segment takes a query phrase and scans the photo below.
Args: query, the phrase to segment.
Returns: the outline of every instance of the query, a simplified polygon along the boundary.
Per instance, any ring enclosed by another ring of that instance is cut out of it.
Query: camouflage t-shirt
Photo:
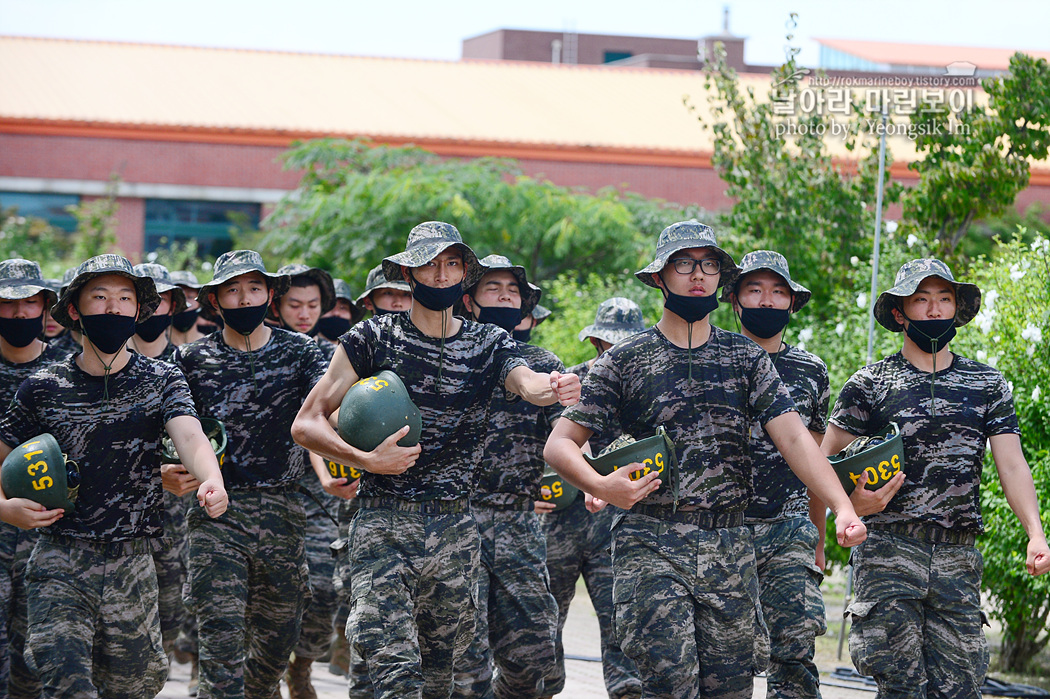
[[[81,351],[83,347],[73,337],[71,331],[66,331],[49,342],[49,345],[59,352],[58,357],[64,359],[73,355]]]
[[[421,454],[413,466],[401,475],[362,474],[359,494],[364,497],[392,496],[411,501],[460,499],[467,496],[473,468],[482,460],[491,397],[495,392],[505,393],[509,401],[517,398],[503,389],[510,370],[527,365],[517,345],[506,332],[494,325],[465,320],[459,333],[444,340],[427,336],[413,325],[408,314],[398,313],[376,317],[355,326],[341,337],[341,343],[356,373],[363,379],[388,368],[401,378],[422,417]],[[438,383],[439,363],[441,378]]]
[[[81,483],[74,509],[48,528],[48,532],[96,541],[115,541],[161,536],[162,484],[160,474],[160,443],[166,421],[182,415],[196,416],[186,379],[174,366],[132,353],[128,365],[108,378],[108,401],[103,405],[105,378],[88,374],[78,367],[73,358],[48,365],[31,376],[21,385],[10,410],[0,420],[0,440],[12,447],[47,431],[53,435],[65,454],[80,466]]]
[[[931,415],[931,375],[915,367],[899,353],[859,370],[847,381],[835,404],[829,422],[856,436],[879,434],[895,421],[902,434],[905,483],[883,511],[864,518],[867,523],[924,522],[977,533],[983,529],[980,506],[980,481],[987,438],[998,434],[1020,433],[1011,393],[1002,373],[988,366],[955,354],[952,366],[937,372],[933,388],[936,402],[936,416]]]
[[[24,380],[41,368],[48,365],[65,359],[69,356],[62,350],[47,343],[39,356],[31,361],[19,364],[12,363],[0,355],[0,407],[7,408],[14,397],[19,387]]]
[[[615,345],[598,358],[584,381],[581,401],[563,412],[562,416],[592,430],[601,438],[627,433],[639,440],[652,436],[661,424],[675,444],[680,473],[680,505],[722,512],[743,512],[752,495],[752,465],[748,449],[749,424],[757,420],[761,425],[795,408],[766,351],[745,337],[712,326],[709,341],[691,352],[692,378],[688,350],[674,345],[655,326]],[[670,506],[673,501],[670,487],[661,487],[643,502]]]
[[[543,449],[555,418],[560,415],[562,408],[558,403],[541,408],[522,400],[508,401],[502,391],[494,391],[490,402],[487,439],[482,459],[475,471],[471,500],[475,502],[492,505],[511,504],[524,497],[529,503],[540,498],[539,485],[544,469]],[[515,341],[532,371],[543,373],[554,371],[564,372],[564,365],[554,354],[543,348]]]
[[[332,343],[319,337],[315,340],[325,359],[326,363],[330,363],[334,355],[335,350],[338,346],[338,343]]]
[[[248,353],[226,345],[220,330],[175,351],[175,363],[186,374],[200,417],[210,417],[224,422],[227,435],[227,447],[222,471],[227,490],[288,486],[296,483],[309,467],[305,450],[294,443],[290,432],[292,423],[308,394],[327,368],[319,349],[310,337],[273,327],[271,339],[263,346]]]
[[[745,518],[768,521],[789,517],[807,516],[809,500],[807,488],[790,469],[762,425],[756,422],[751,425],[751,455],[754,466],[754,494],[751,503],[745,511]],[[826,431],[830,392],[828,370],[823,361],[816,355],[789,345],[784,351],[770,355],[783,383],[787,387],[803,423],[810,431],[822,434]]]

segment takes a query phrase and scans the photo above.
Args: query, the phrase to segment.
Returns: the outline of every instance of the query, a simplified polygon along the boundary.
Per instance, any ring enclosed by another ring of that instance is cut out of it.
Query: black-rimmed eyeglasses
[[[670,261],[673,265],[676,272],[681,275],[689,275],[693,273],[698,265],[705,275],[717,275],[720,271],[720,260],[716,258],[695,259],[686,257],[688,258],[677,258]]]

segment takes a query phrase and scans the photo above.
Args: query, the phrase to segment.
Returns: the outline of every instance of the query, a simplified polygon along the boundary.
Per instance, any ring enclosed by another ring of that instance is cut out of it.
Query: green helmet
[[[19,445],[4,459],[0,474],[0,483],[7,498],[26,498],[51,509],[73,510],[81,480],[77,463],[67,459],[53,436],[49,433],[44,433]]]
[[[669,483],[674,501],[678,500],[679,483],[677,458],[674,443],[667,434],[663,426],[659,426],[654,436],[636,441],[631,435],[625,434],[617,438],[596,457],[584,453],[584,457],[599,474],[607,476],[622,467],[634,463],[642,464],[644,468],[631,474],[631,479],[635,481],[653,471],[658,472],[664,483]]]
[[[855,439],[844,449],[829,459],[846,493],[851,494],[862,473],[866,471],[869,477],[865,487],[869,490],[877,490],[903,469],[903,443],[897,423],[892,423],[883,433],[875,436],[862,436]]]
[[[383,370],[374,376],[360,380],[349,389],[341,401],[338,423],[338,431],[341,438],[352,446],[363,451],[372,451],[388,437],[406,425],[410,427],[408,434],[398,441],[398,445],[404,447],[414,446],[419,442],[421,431],[421,414],[411,399],[403,382],[393,371]]]
[[[567,507],[574,502],[579,493],[579,489],[574,486],[547,465],[541,480],[541,499],[545,502],[555,504],[554,511],[559,511]]]
[[[224,423],[213,418],[203,417],[200,421],[203,432],[209,439],[220,468],[223,466],[225,453],[227,446],[227,437]],[[162,438],[162,444],[161,463],[182,463],[170,437],[165,433]]]

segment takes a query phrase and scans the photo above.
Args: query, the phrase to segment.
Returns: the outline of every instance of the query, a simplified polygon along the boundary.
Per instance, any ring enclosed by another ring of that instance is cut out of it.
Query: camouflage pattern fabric
[[[162,535],[161,512],[160,444],[164,423],[180,415],[196,416],[185,377],[171,365],[132,353],[126,367],[106,379],[85,374],[72,359],[46,366],[27,379],[18,390],[10,409],[0,419],[0,440],[12,446],[45,432],[53,434],[65,453],[79,465],[82,480],[75,508],[49,527],[50,532],[98,542],[110,542],[141,538],[158,538]],[[110,399],[103,410],[102,404],[104,384],[107,380]]]
[[[544,468],[543,450],[553,422],[561,413],[562,407],[557,403],[542,408],[521,400],[508,401],[504,391],[493,391],[489,404],[485,445],[480,461],[474,470],[472,490],[470,496],[472,504],[499,506],[511,505],[531,509],[533,501],[540,499],[539,486]],[[517,348],[533,371],[544,373],[555,371],[564,372],[564,366],[558,358],[546,349],[515,341]]]
[[[736,276],[737,268],[733,258],[718,246],[715,234],[712,228],[695,220],[677,222],[665,228],[659,235],[654,261],[634,275],[644,283],[654,288],[659,288],[653,276],[661,271],[673,254],[684,249],[707,247],[717,252],[721,265],[719,286],[732,284]]]
[[[859,672],[875,677],[880,697],[905,698],[954,698],[977,697],[987,671],[989,658],[980,609],[980,582],[984,564],[980,553],[974,546],[926,543],[910,537],[870,528],[867,540],[853,550],[855,597],[846,613],[851,617],[850,654]]]
[[[825,609],[819,586],[823,576],[815,564],[817,529],[806,516],[765,523],[749,524],[754,541],[761,606],[770,637],[770,655],[767,673],[767,699],[811,699],[820,697],[818,669],[814,663],[815,636],[826,633]]]
[[[620,436],[619,433],[611,432],[605,435],[593,434],[589,441],[591,454],[598,454],[605,450],[614,440]],[[591,369],[592,362],[586,361],[567,369],[567,373],[573,373],[577,375],[582,383]]]
[[[289,656],[298,641],[302,615],[310,594],[304,542],[305,515],[297,494],[289,488],[239,489],[222,517],[211,520],[201,508],[192,508],[188,515],[189,543],[189,604],[198,621],[199,663],[199,697],[278,697],[280,679],[287,668]]]
[[[41,292],[45,292],[45,302],[49,308],[57,300],[57,293],[43,277],[41,269],[37,263],[29,260],[17,258],[0,261],[0,299],[19,300],[32,297]]]
[[[111,274],[115,274],[126,277],[131,280],[135,288],[139,311],[138,322],[147,320],[160,305],[161,299],[152,277],[137,274],[128,260],[118,254],[104,254],[88,259],[77,267],[71,281],[63,289],[51,311],[52,319],[67,328],[73,328],[77,326],[68,313],[70,303],[78,304],[80,291],[87,282],[96,277]]]
[[[529,511],[492,508],[471,503],[481,541],[481,570],[477,597],[478,605],[474,641],[455,667],[455,690],[452,696],[462,698],[533,699],[550,694],[544,687],[543,680],[555,667],[554,637],[558,619],[556,602],[551,593],[546,564],[546,541],[537,513]]]
[[[347,628],[349,643],[366,662],[376,699],[402,699],[406,697],[448,697],[453,687],[453,668],[473,640],[478,591],[479,544],[477,527],[470,513],[427,515],[364,506],[353,519],[349,531],[352,580]]]
[[[278,297],[287,291],[290,284],[290,277],[283,274],[276,274],[267,272],[261,256],[257,252],[249,250],[235,250],[224,253],[216,260],[213,270],[213,279],[199,288],[197,300],[206,312],[217,313],[216,309],[212,305],[208,295],[214,293],[220,285],[240,275],[252,272],[257,272],[265,277],[270,288],[274,290],[274,298]]]
[[[709,341],[691,352],[692,381],[689,377],[689,351],[675,346],[655,327],[621,342],[599,357],[584,380],[581,401],[563,412],[563,416],[606,438],[625,433],[641,438],[652,436],[661,424],[675,443],[680,475],[680,506],[721,512],[742,512],[752,497],[752,464],[749,454],[748,426],[755,421],[761,424],[795,408],[767,353],[748,339],[712,326]],[[660,488],[642,502],[666,507],[670,513],[673,499],[669,488]]]
[[[335,631],[342,634],[349,640],[357,634],[348,625],[350,591],[352,586],[352,572],[350,564],[349,525],[359,508],[357,499],[340,500],[338,517],[340,538],[336,554],[336,567],[333,579],[335,591],[341,603],[338,608],[335,623]],[[374,690],[369,677],[367,665],[356,648],[351,645],[349,649],[350,658],[348,680],[349,699],[374,699]],[[355,468],[350,476],[359,478],[360,474]]]
[[[55,361],[60,361],[82,351],[82,345],[74,339],[71,333],[68,330],[59,336],[49,341],[49,348],[54,351],[56,357]]]
[[[316,342],[326,363],[326,365],[329,364],[334,356],[335,351],[339,344],[337,343],[330,342],[318,336]]]
[[[613,344],[645,330],[644,321],[640,307],[631,300],[621,297],[613,297],[602,302],[597,309],[594,323],[581,330],[578,335],[579,340],[583,341],[591,337]]]
[[[617,518],[613,533],[615,627],[623,652],[636,663],[644,686],[643,697],[749,699],[753,696],[753,675],[765,669],[768,659],[768,637],[760,610],[755,558],[749,530],[745,526],[708,530],[689,524],[670,522],[628,512]]]
[[[271,327],[271,338],[264,346],[245,352],[229,347],[219,331],[175,350],[174,362],[186,376],[201,417],[213,417],[225,423],[228,442],[222,471],[226,487],[232,493],[240,489],[294,485],[309,469],[305,450],[293,442],[290,432],[292,422],[310,390],[325,372],[327,366],[315,342],[308,336]]]
[[[484,273],[473,250],[464,243],[460,233],[456,227],[449,223],[434,221],[430,221],[417,224],[408,234],[405,251],[382,259],[382,267],[384,275],[388,280],[399,280],[403,278],[399,267],[418,268],[431,261],[449,247],[454,247],[462,254],[465,267],[462,285],[464,289],[470,288]]]
[[[181,629],[186,626],[188,614],[183,597],[186,574],[187,539],[186,510],[197,506],[196,493],[192,492],[180,497],[166,491],[163,494],[164,505],[163,522],[164,533],[160,550],[153,554],[158,580],[158,603],[163,643],[166,651],[172,647]]]
[[[324,655],[331,645],[335,613],[339,603],[333,580],[337,563],[329,546],[338,538],[339,530],[332,518],[338,514],[340,499],[325,492],[312,468],[300,479],[298,496],[306,514],[306,554],[309,572],[310,600],[303,615],[299,641],[294,650],[297,657],[316,659]],[[308,491],[313,497],[308,496],[304,491]]]
[[[512,369],[526,364],[516,343],[500,327],[465,320],[459,334],[444,340],[426,336],[415,327],[408,315],[398,313],[373,318],[353,327],[340,340],[358,377],[369,377],[383,369],[392,370],[401,378],[422,416],[421,454],[412,468],[400,475],[363,474],[359,494],[363,497],[391,496],[407,500],[454,500],[467,497],[472,471],[482,458],[487,430],[487,410],[492,394],[503,391],[506,378]],[[437,381],[439,363],[441,367],[441,383]],[[507,393],[507,400],[515,400],[517,396]]]
[[[740,280],[749,273],[760,270],[767,270],[779,275],[791,288],[793,301],[791,311],[796,313],[807,304],[812,294],[808,289],[791,278],[789,266],[785,257],[778,252],[767,250],[758,250],[747,253],[742,259],[733,284],[724,286],[721,295],[721,302],[731,302],[731,293],[736,293],[738,289]]]
[[[530,315],[537,304],[542,294],[541,289],[528,281],[526,269],[520,265],[514,265],[507,257],[497,254],[490,254],[480,260],[479,264],[482,269],[482,276],[490,272],[502,270],[510,272],[514,277],[516,281],[521,300],[520,310],[522,318]],[[463,285],[465,293],[472,295],[477,283],[481,281],[480,276],[472,286]]]
[[[979,489],[987,438],[996,434],[1020,433],[1009,387],[999,371],[956,354],[951,366],[936,373],[936,418],[931,415],[931,375],[916,368],[899,353],[859,370],[846,383],[835,404],[829,421],[852,435],[874,435],[896,422],[900,427],[904,448],[905,483],[883,511],[864,518],[865,523],[918,522],[978,534],[982,529]]]
[[[156,263],[144,263],[133,266],[133,271],[138,275],[153,278],[158,295],[167,292],[171,292],[171,298],[172,302],[168,312],[171,316],[185,311],[187,305],[184,291],[174,280],[166,267]]]
[[[563,511],[545,514],[541,518],[547,542],[547,564],[552,592],[558,605],[558,625],[555,643],[556,665],[554,672],[547,676],[544,687],[547,694],[558,694],[564,689],[565,677],[563,633],[570,605],[576,591],[577,581],[582,576],[599,622],[601,651],[604,680],[610,699],[636,699],[642,696],[641,682],[635,664],[623,654],[616,636],[613,623],[614,612],[612,600],[613,576],[611,554],[611,525],[616,508],[609,506],[594,514],[587,511],[581,495]]]
[[[149,541],[141,539],[125,542],[120,552],[113,550],[113,545],[45,535],[40,538],[30,558],[26,574],[29,604],[26,661],[30,671],[40,678],[43,697],[151,697],[160,692],[166,680],[167,662],[162,648],[157,606],[157,585]]]
[[[356,298],[356,302],[359,306],[374,290],[384,288],[395,289],[410,292],[411,288],[408,283],[401,280],[401,277],[397,277],[397,281],[388,280],[383,271],[383,265],[381,264],[370,270],[367,276],[365,288],[362,294]]]
[[[791,470],[761,424],[754,422],[750,430],[750,447],[752,461],[755,465],[754,494],[745,512],[746,521],[772,521],[799,516],[808,517],[808,489]],[[810,431],[822,434],[826,431],[830,392],[828,370],[823,361],[816,355],[789,345],[785,350],[769,356],[788,390],[803,423]]]
[[[980,309],[981,291],[977,285],[955,281],[949,267],[943,262],[934,258],[915,259],[903,265],[896,274],[894,286],[881,294],[873,307],[873,314],[880,325],[893,332],[903,332],[903,326],[897,322],[892,313],[892,309],[897,307],[900,300],[912,295],[924,279],[931,276],[936,276],[951,283],[956,292],[956,306],[955,327],[962,327],[973,319]]]

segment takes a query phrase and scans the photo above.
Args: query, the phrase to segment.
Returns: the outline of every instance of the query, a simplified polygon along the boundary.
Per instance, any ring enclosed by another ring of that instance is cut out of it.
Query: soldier
[[[145,263],[134,266],[135,274],[152,278],[161,297],[161,304],[150,318],[136,325],[136,332],[129,342],[129,349],[145,356],[156,359],[169,360],[175,348],[170,339],[170,329],[174,315],[184,312],[187,307],[184,290],[175,284],[166,266],[154,263]]]
[[[216,261],[213,280],[201,288],[197,297],[202,307],[224,319],[223,330],[176,350],[175,363],[183,370],[200,413],[224,422],[228,438],[223,471],[232,496],[230,509],[221,522],[203,519],[196,510],[189,513],[189,599],[198,619],[200,696],[273,696],[279,692],[279,682],[298,639],[309,587],[305,550],[306,518],[297,485],[309,468],[307,453],[291,441],[290,430],[293,418],[314,383],[323,375],[325,363],[315,342],[303,335],[262,324],[273,297],[282,295],[289,286],[289,276],[267,273],[258,252],[239,250],[225,253]]]
[[[736,267],[731,257],[717,246],[712,229],[695,221],[672,224],[660,234],[655,261],[635,276],[665,294],[665,308],[658,325],[619,344],[599,357],[589,373],[582,402],[564,412],[545,448],[545,459],[573,485],[630,512],[616,515],[613,532],[614,598],[617,631],[624,653],[637,664],[646,697],[752,697],[754,673],[764,669],[766,633],[758,606],[758,586],[750,532],[743,524],[743,511],[751,498],[753,469],[748,453],[748,426],[756,420],[763,425],[793,470],[837,511],[840,542],[851,546],[864,538],[864,529],[829,464],[804,427],[767,354],[750,340],[712,326],[707,315],[717,306],[716,287],[733,281]],[[648,437],[662,425],[676,446],[678,487],[668,467],[671,488],[661,489],[657,469],[632,481],[631,467],[601,477],[583,458],[580,448],[592,435],[627,433],[639,439]]]
[[[556,404],[542,408],[517,400],[511,402],[498,390],[490,397],[488,431],[482,457],[474,471],[470,496],[471,509],[478,526],[481,543],[481,568],[475,638],[469,650],[457,665],[455,697],[486,697],[530,699],[551,693],[543,689],[543,678],[553,670],[555,662],[554,638],[557,621],[557,605],[551,594],[546,564],[546,540],[533,504],[538,497],[544,466],[542,450],[553,423],[562,409]],[[536,306],[542,291],[527,280],[526,270],[500,255],[489,255],[479,262],[484,275],[464,291],[463,304],[472,319],[511,331]],[[564,372],[563,363],[548,350],[517,341],[517,348],[534,372]]]
[[[548,318],[552,312],[544,306],[537,304],[520,322],[511,332],[513,339],[525,343],[529,342],[532,330]]]
[[[68,356],[65,352],[37,338],[50,319],[49,310],[57,299],[57,294],[44,279],[37,263],[22,259],[10,259],[0,262],[0,406],[8,407],[22,382],[40,368]],[[24,571],[39,532],[35,529],[22,530],[11,524],[0,522],[0,696],[19,697],[36,697],[40,695],[40,683],[26,668],[23,656],[27,619]]]
[[[635,664],[624,655],[616,638],[613,622],[611,539],[612,518],[615,508],[607,507],[590,512],[587,505],[593,498],[579,493],[571,504],[554,513],[552,504],[539,501],[536,508],[547,513],[543,519],[547,543],[547,567],[550,575],[551,590],[559,606],[558,630],[556,638],[556,671],[546,679],[545,688],[551,696],[563,691],[565,680],[564,654],[562,635],[578,579],[582,574],[599,622],[604,681],[611,699],[632,699],[641,696],[642,689]],[[614,297],[602,302],[597,309],[594,323],[580,331],[579,339],[593,344],[598,357],[615,344],[645,330],[641,309],[634,302],[622,297]],[[593,435],[589,444],[591,452],[598,454],[616,435]],[[585,379],[596,359],[590,359],[567,370]]]
[[[201,286],[195,274],[189,271],[173,271],[170,275],[172,281],[179,286],[186,301],[186,306],[182,312],[174,314],[172,318],[170,340],[174,346],[178,346],[192,342],[204,337],[206,333],[200,329],[204,322],[200,315],[200,306],[196,299],[197,294]]]
[[[291,699],[311,699],[317,696],[310,677],[313,662],[328,652],[331,642],[334,617],[338,601],[333,584],[334,560],[329,547],[338,536],[338,527],[334,515],[338,507],[338,496],[346,496],[338,488],[330,494],[324,484],[332,483],[333,477],[325,468],[320,474],[310,469],[299,479],[300,499],[306,514],[306,555],[309,571],[310,598],[303,613],[300,635],[286,673],[286,681]],[[316,335],[320,318],[336,307],[336,293],[333,279],[328,272],[301,264],[289,264],[278,269],[276,274],[289,276],[289,289],[275,295],[271,307],[273,314],[285,329],[307,336]],[[335,346],[328,342],[316,341],[321,352],[329,361],[332,353],[326,349]],[[312,458],[311,464],[321,460]]]
[[[298,443],[338,463],[361,467],[360,508],[350,526],[352,581],[347,629],[352,643],[366,660],[377,698],[449,696],[453,685],[453,665],[472,640],[478,580],[479,534],[468,505],[469,476],[481,457],[490,395],[504,389],[537,405],[576,401],[580,384],[575,376],[531,372],[509,335],[496,327],[451,316],[450,309],[481,273],[476,257],[451,224],[426,221],[411,230],[405,252],[384,259],[386,278],[401,276],[412,287],[414,302],[410,312],[384,315],[355,326],[342,339],[343,352],[337,352],[325,376],[307,398],[293,429]],[[419,445],[403,448],[396,443],[408,433],[408,425],[389,437],[372,452],[361,452],[342,441],[328,422],[346,392],[361,377],[369,377],[382,368],[399,374],[422,415],[422,436]]]
[[[808,490],[792,472],[762,426],[755,421],[750,428],[750,450],[755,469],[753,498],[743,514],[754,539],[761,608],[770,634],[770,665],[767,671],[767,697],[812,698],[820,696],[818,671],[813,661],[816,637],[826,631],[824,606],[819,586],[823,573],[815,566],[818,530],[825,526],[825,509],[820,506],[810,522]],[[767,351],[804,424],[819,445],[825,432],[830,391],[827,367],[817,356],[784,342],[784,330],[792,314],[805,307],[811,292],[791,278],[787,260],[777,252],[760,250],[744,255],[736,282],[723,287],[722,300],[731,302],[741,321],[743,335]]]
[[[358,306],[378,316],[394,312],[407,312],[411,308],[413,299],[411,290],[408,284],[401,279],[389,280],[384,273],[382,263],[371,270],[367,276],[365,290],[357,299]]]
[[[834,455],[858,435],[877,435],[896,422],[903,440],[902,484],[887,504],[864,490],[865,476],[855,489],[870,501],[857,505],[869,528],[869,540],[853,552],[855,597],[846,612],[851,616],[850,651],[858,671],[875,677],[881,697],[977,697],[988,665],[987,645],[982,629],[980,602],[982,559],[974,544],[982,526],[979,491],[986,444],[990,446],[1004,493],[1029,536],[1026,566],[1029,573],[1037,576],[1050,569],[1050,554],[1043,531],[1032,476],[1022,451],[1018,424],[1008,383],[998,370],[952,353],[948,346],[958,328],[967,324],[979,311],[981,292],[975,284],[956,282],[948,266],[936,259],[916,259],[900,267],[893,287],[880,295],[872,310],[876,319],[887,331],[904,333],[902,351],[857,371],[846,383],[835,404],[822,450]]]
[[[69,458],[79,463],[81,482],[74,510],[48,509],[28,499],[0,497],[0,519],[23,528],[44,527],[31,555],[26,572],[28,607],[27,666],[41,681],[43,697],[122,696],[154,696],[163,688],[166,672],[157,608],[157,579],[151,554],[162,534],[161,515],[160,441],[165,429],[190,470],[201,482],[196,494],[206,516],[217,517],[225,510],[227,498],[215,456],[196,416],[185,379],[174,367],[127,351],[126,344],[134,332],[136,319],[146,320],[160,302],[152,279],[135,274],[128,260],[108,253],[83,262],[51,312],[64,327],[81,326],[84,350],[72,358],[43,367],[21,385],[9,411],[0,419],[0,457],[6,457],[17,444],[49,432]]]

